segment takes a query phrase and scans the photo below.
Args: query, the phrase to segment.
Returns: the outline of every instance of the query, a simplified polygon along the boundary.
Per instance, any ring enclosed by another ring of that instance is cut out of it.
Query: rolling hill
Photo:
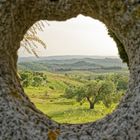
[[[114,57],[110,57],[84,56],[54,56],[49,57],[43,57],[37,58],[33,57],[19,58],[18,65],[19,70],[23,70],[38,71],[54,71],[52,72],[63,71],[79,70],[86,71],[103,70],[116,70],[127,69],[127,65],[123,63],[122,62],[120,59]]]

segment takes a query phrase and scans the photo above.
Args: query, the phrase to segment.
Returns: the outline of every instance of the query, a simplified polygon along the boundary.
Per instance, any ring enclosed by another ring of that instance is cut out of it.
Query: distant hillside
[[[63,71],[80,70],[92,71],[95,70],[120,70],[126,68],[127,68],[126,64],[123,64],[121,60],[117,58],[110,57],[106,58],[108,57],[83,56],[55,56],[53,57],[43,57],[37,58],[33,57],[25,58],[20,58],[18,64],[18,68],[21,70],[41,71]]]
[[[119,58],[115,56],[107,56],[109,57],[103,56],[90,56],[86,55],[88,56],[84,55],[85,56],[81,55],[64,55],[62,56],[54,56],[42,57],[36,58],[38,57],[19,57],[18,61],[21,62],[29,62],[33,61],[48,60],[62,60],[77,59],[81,59],[85,58],[90,59],[97,59],[112,58]]]

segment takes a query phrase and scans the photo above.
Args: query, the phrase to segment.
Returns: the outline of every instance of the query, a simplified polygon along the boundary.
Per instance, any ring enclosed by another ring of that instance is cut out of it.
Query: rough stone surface
[[[60,140],[140,140],[140,0],[0,0],[0,140],[48,140],[48,131],[55,131],[56,129],[60,129],[60,134],[57,139]],[[129,62],[130,76],[129,86],[126,95],[112,114],[107,116],[103,119],[92,123],[81,124],[77,125],[63,124],[59,124],[55,122],[38,110],[25,94],[23,89],[20,84],[19,77],[18,79],[16,66],[17,60],[17,51],[20,46],[20,42],[26,32],[36,21],[43,20],[54,20],[63,21],[78,15],[79,13],[99,20],[105,24],[109,30],[111,30],[124,47],[124,49],[127,54]]]

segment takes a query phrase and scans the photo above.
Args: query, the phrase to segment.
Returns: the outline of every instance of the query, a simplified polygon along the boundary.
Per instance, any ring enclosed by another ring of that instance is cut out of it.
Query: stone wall
[[[136,140],[140,139],[140,0],[0,0],[0,140],[56,140],[54,139],[63,140],[132,140]],[[130,73],[130,78],[129,85],[126,96],[122,100],[116,110],[112,114],[107,116],[103,119],[95,122],[77,125],[65,124],[59,124],[52,120],[37,109],[24,92],[17,75],[17,51],[20,46],[20,42],[27,31],[36,21],[43,20],[52,20],[63,21],[69,19],[78,15],[79,13],[99,20],[104,23],[107,27],[121,43],[127,56]],[[49,138],[54,135],[53,139]]]

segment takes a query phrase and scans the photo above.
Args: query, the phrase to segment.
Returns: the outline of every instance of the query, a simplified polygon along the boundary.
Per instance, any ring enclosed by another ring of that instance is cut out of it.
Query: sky
[[[45,23],[45,27],[43,32],[39,32],[38,35],[47,45],[47,48],[45,49],[41,46],[39,46],[37,50],[36,50],[39,56],[48,56],[69,55],[83,55],[104,56],[118,56],[118,53],[116,45],[112,38],[110,38],[107,32],[105,25],[97,20],[93,19],[89,17],[85,17],[81,15],[77,17],[63,22],[52,21],[48,21]],[[21,47],[19,50],[19,56],[23,57],[28,56],[32,56],[25,49]]]

